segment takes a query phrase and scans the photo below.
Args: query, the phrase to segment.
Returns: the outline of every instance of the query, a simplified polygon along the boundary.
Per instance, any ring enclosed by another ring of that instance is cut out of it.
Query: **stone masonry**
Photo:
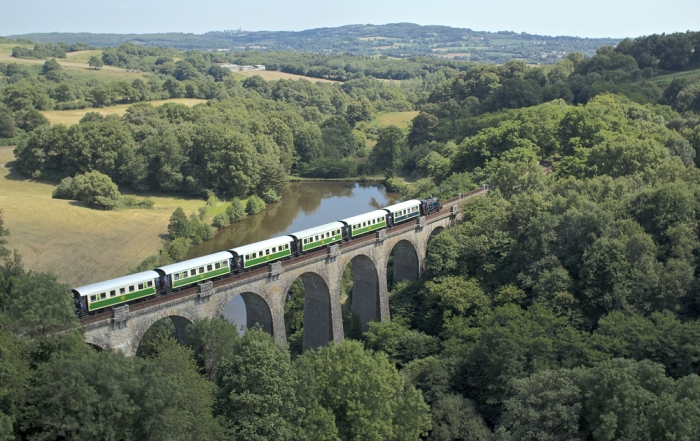
[[[266,272],[259,271],[199,285],[197,290],[189,290],[186,295],[170,294],[160,297],[157,304],[144,306],[132,305],[113,309],[110,316],[84,325],[86,342],[94,346],[119,350],[128,355],[134,355],[142,338],[151,325],[163,318],[170,317],[176,329],[179,341],[187,341],[186,326],[196,319],[220,317],[226,305],[237,295],[241,295],[246,305],[248,328],[258,324],[280,342],[286,341],[284,318],[284,303],[291,284],[301,276],[305,290],[303,349],[316,348],[331,341],[340,342],[343,338],[340,296],[341,277],[346,266],[353,261],[353,287],[352,310],[357,312],[364,330],[371,319],[385,322],[390,319],[387,284],[387,267],[392,251],[394,252],[393,275],[395,281],[418,278],[423,271],[427,245],[434,234],[452,225],[460,215],[446,206],[439,216],[434,215],[414,221],[391,230],[378,232],[375,236],[362,238],[328,247],[327,251],[271,264]]]

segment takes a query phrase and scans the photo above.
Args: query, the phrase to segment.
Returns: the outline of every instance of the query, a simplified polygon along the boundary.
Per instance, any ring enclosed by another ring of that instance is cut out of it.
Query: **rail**
[[[130,311],[137,311],[192,295],[198,293],[198,288],[195,287],[159,296],[128,305]],[[487,193],[488,189],[480,188],[443,201],[441,211],[426,216],[426,222],[433,222],[452,215],[450,207],[462,202],[468,198]],[[268,274],[268,267],[260,267],[243,273],[231,275],[213,281],[213,287],[217,288],[229,285]],[[292,258],[281,262],[283,268],[295,267],[306,262],[324,258],[327,254],[327,248],[322,248],[300,256]],[[377,240],[376,235],[368,235],[346,242],[340,242],[339,250],[351,250]],[[100,313],[80,318],[82,326],[84,326],[111,318],[113,312],[109,309]],[[417,227],[415,222],[409,222],[404,224],[393,226],[386,229],[387,237],[392,236]]]

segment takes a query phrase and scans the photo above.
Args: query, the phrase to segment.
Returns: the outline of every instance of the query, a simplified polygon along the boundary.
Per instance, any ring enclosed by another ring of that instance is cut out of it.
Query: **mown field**
[[[309,81],[316,82],[327,82],[332,83],[337,81],[318,78],[309,77],[293,74],[276,71],[243,71],[239,72],[234,72],[234,76],[238,76],[240,78],[244,78],[251,77],[255,75],[259,75],[264,79],[268,81],[283,79],[290,79],[294,80],[305,79]]]
[[[177,206],[181,206],[187,213],[194,212],[206,203],[201,200],[151,195],[155,203],[154,210],[101,211],[87,208],[76,202],[50,198],[55,184],[30,180],[4,167],[6,163],[14,160],[13,147],[0,147],[0,206],[4,213],[5,226],[11,231],[8,239],[9,249],[16,248],[22,255],[25,268],[52,272],[58,275],[61,281],[74,286],[95,282],[127,274],[130,268],[135,268],[143,259],[155,253],[162,247],[167,230],[168,219]]]
[[[691,80],[700,79],[700,69],[696,69],[698,70],[694,70],[665,75],[659,76],[651,79],[650,81],[662,87],[670,85],[674,79],[686,79]]]
[[[63,124],[67,126],[78,123],[81,118],[88,112],[96,112],[106,116],[114,114],[122,116],[131,104],[125,104],[101,108],[93,108],[70,110],[59,110],[43,111],[42,114],[44,114],[51,124]],[[189,98],[179,98],[175,99],[150,101],[150,105],[157,106],[170,102],[182,104],[189,106],[193,106],[200,103],[206,102],[206,100]]]
[[[405,112],[392,112],[381,114],[368,125],[371,127],[382,127],[390,125],[395,125],[402,129],[407,130],[411,125],[412,121],[419,113],[419,111],[409,111]]]

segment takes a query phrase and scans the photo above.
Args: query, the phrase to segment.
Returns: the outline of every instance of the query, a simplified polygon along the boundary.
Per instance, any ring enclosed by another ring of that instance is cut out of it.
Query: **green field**
[[[59,110],[43,111],[42,114],[48,119],[51,124],[62,124],[69,126],[78,123],[81,118],[88,112],[96,112],[106,116],[112,114],[123,115],[131,104],[124,104],[101,108],[91,108],[71,110]],[[189,98],[178,98],[174,99],[151,101],[150,105],[157,106],[167,103],[175,103],[184,104],[188,106],[193,106],[200,103],[206,102],[206,100]]]
[[[206,203],[201,200],[156,194],[134,194],[141,197],[148,196],[154,201],[154,210],[139,209],[115,211],[104,211],[87,208],[78,202],[50,198],[55,184],[28,179],[4,166],[7,162],[14,161],[13,147],[0,147],[0,202],[6,227],[10,230],[8,249],[16,248],[21,253],[26,270],[53,271],[62,282],[77,286],[125,275],[147,257],[156,253],[163,245],[169,218],[176,207],[180,206],[188,213],[194,212]]]
[[[382,127],[390,125],[395,125],[402,129],[407,130],[410,126],[413,119],[420,113],[417,111],[409,111],[405,112],[392,112],[381,114],[368,124],[368,127]]]
[[[693,80],[700,79],[700,69],[696,69],[691,71],[679,72],[671,74],[659,76],[652,79],[650,81],[660,86],[668,86],[675,79],[684,79]]]

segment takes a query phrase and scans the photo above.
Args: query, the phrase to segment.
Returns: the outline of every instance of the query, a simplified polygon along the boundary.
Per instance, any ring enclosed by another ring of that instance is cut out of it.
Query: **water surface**
[[[186,258],[189,259],[291,233],[367,212],[395,203],[400,198],[398,194],[389,192],[380,184],[341,182],[295,182],[283,191],[281,200],[273,204],[269,204],[263,212],[253,216],[248,216],[241,221],[217,232],[213,239],[191,248]]]

